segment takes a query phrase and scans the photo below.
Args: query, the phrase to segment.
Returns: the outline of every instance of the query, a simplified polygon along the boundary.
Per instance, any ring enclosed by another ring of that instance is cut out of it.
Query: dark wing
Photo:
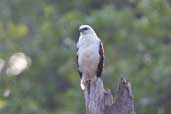
[[[78,72],[80,76],[81,79],[82,77],[82,73],[79,69],[78,59],[78,55],[76,53],[76,57],[77,61],[76,59],[77,63],[77,66]],[[76,52],[79,50],[77,47]]]
[[[104,57],[104,53],[103,46],[102,42],[100,42],[99,49],[99,53],[100,57],[99,64],[98,65],[96,75],[97,73],[97,77],[101,77],[102,72],[103,68]]]

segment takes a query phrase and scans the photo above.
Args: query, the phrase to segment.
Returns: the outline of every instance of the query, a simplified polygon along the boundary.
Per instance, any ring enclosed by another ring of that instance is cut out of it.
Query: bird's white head
[[[94,30],[93,30],[91,26],[87,25],[81,25],[79,28],[80,35],[87,35],[92,34],[96,34]]]

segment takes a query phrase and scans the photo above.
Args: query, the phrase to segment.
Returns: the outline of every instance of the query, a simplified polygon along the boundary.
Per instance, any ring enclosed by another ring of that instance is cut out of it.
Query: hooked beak
[[[79,33],[83,32],[83,29],[79,29]]]

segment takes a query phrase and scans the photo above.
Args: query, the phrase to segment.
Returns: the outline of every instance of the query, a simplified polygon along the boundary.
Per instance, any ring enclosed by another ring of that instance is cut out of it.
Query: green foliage
[[[80,114],[85,113],[85,110],[83,94],[80,87],[75,58],[76,57],[75,44],[79,36],[77,31],[80,24],[88,24],[93,27],[104,44],[105,54],[105,66],[103,74],[103,77],[106,88],[112,88],[114,93],[117,81],[121,72],[123,72],[127,75],[127,79],[131,81],[133,88],[135,107],[137,114],[169,114],[171,105],[171,93],[169,90],[171,86],[171,70],[170,58],[171,54],[171,21],[171,4],[169,0],[130,0],[129,2],[124,0],[107,0],[106,2],[100,1],[83,1],[75,0],[69,1],[63,0],[7,0],[0,0],[0,61],[1,59],[7,62],[14,53],[18,52],[22,52],[31,58],[31,66],[20,74],[16,76],[9,76],[2,70],[1,72],[1,61],[0,62],[0,114]],[[3,66],[8,68],[8,65]]]

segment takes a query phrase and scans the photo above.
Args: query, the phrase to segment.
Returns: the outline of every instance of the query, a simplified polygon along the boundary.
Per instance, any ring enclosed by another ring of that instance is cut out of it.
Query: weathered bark
[[[95,84],[91,84],[89,93],[88,94],[87,86],[84,92],[85,101],[87,114],[136,114],[134,110],[133,102],[132,97],[132,93],[131,84],[128,82],[126,80],[124,76],[121,76],[120,81],[119,79],[118,87],[116,93],[115,99],[113,99],[113,97],[110,91],[111,90],[105,91],[103,86],[103,82],[101,78],[98,78]]]

